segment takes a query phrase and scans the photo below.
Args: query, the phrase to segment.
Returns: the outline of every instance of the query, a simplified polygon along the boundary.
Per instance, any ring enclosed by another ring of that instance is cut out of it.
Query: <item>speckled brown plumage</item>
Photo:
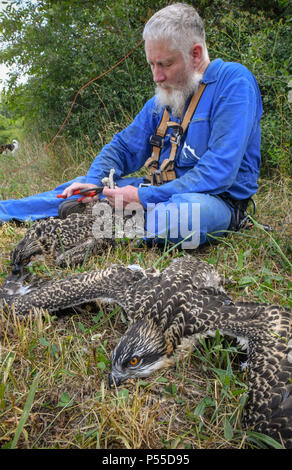
[[[222,286],[222,280],[213,267],[195,257],[187,256],[173,261],[170,266],[160,272],[153,269],[145,270],[132,266],[112,265],[101,271],[88,272],[72,276],[62,281],[50,282],[32,287],[29,293],[12,295],[5,290],[5,282],[2,291],[3,302],[14,308],[17,314],[24,315],[31,311],[37,311],[42,308],[51,312],[96,299],[106,302],[113,302],[122,306],[129,318],[129,327],[112,353],[110,383],[118,384],[131,377],[143,377],[174,362],[173,354],[183,354],[186,348],[191,348],[199,337],[212,335],[218,330],[223,335],[235,337],[247,350],[247,371],[249,395],[243,418],[245,425],[261,433],[267,434],[283,443],[288,448],[292,448],[292,395],[291,320],[291,312],[279,306],[257,304],[250,302],[234,302],[226,294]]]
[[[12,272],[15,274],[19,273],[26,264],[36,257],[41,256],[49,257],[55,264],[62,267],[80,264],[82,264],[88,256],[97,253],[103,253],[106,248],[113,244],[112,239],[94,237],[92,232],[93,224],[96,219],[92,211],[92,204],[88,204],[84,213],[74,213],[70,215],[65,219],[53,218],[43,219],[35,222],[27,231],[25,236],[15,247],[11,253]],[[106,202],[104,201],[100,203],[102,208]]]

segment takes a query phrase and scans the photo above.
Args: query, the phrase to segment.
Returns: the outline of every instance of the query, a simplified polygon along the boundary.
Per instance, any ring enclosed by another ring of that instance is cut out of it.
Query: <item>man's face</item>
[[[161,106],[166,106],[170,107],[174,115],[181,117],[187,100],[190,95],[196,91],[202,78],[202,74],[197,73],[190,57],[187,64],[183,56],[180,51],[170,49],[169,42],[162,40],[146,40],[145,45],[146,57],[152,71],[154,81],[157,85],[156,90],[157,103]]]
[[[154,82],[160,87],[164,89],[169,93],[174,89],[182,89],[186,84],[191,71],[191,67],[186,65],[185,61],[181,52],[177,50],[171,50],[167,41],[161,40],[147,40],[145,43],[146,58],[151,68]]]

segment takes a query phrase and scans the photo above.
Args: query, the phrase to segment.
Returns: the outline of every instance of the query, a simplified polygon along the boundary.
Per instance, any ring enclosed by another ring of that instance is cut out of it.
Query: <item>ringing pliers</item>
[[[104,188],[103,186],[97,186],[87,189],[75,190],[72,195],[79,195],[77,194],[83,195],[84,193],[84,196],[80,197],[78,200],[78,202],[82,201],[84,198],[88,197],[92,197],[102,192]],[[65,199],[68,197],[66,196],[58,193],[57,198],[61,198]]]

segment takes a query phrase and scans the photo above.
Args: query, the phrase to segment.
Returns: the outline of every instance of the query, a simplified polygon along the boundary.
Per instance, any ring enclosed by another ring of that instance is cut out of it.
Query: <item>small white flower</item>
[[[94,342],[101,340],[105,333],[105,329],[102,333],[98,333],[94,334],[91,338],[91,341]]]

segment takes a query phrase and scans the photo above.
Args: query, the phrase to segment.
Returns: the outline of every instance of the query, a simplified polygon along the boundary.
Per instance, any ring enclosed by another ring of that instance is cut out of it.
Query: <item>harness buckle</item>
[[[159,148],[163,148],[164,142],[164,138],[157,134],[150,136],[150,140],[149,140],[151,145]]]
[[[159,186],[163,184],[162,173],[160,169],[157,169],[152,175],[153,181],[153,185],[158,186]]]
[[[176,144],[177,146],[180,144],[181,138],[184,132],[182,126],[179,124],[174,123],[168,126],[172,128],[173,128],[173,133],[170,140],[171,140],[171,142]]]

